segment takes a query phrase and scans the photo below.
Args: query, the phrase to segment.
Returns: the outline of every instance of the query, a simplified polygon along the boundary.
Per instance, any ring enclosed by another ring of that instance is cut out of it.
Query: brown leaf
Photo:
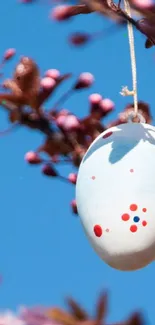
[[[83,321],[88,319],[89,317],[85,310],[77,303],[76,302],[76,301],[71,298],[67,298],[67,303],[71,312],[73,316],[79,320],[82,320]]]
[[[136,313],[132,314],[126,323],[128,325],[144,325],[144,318],[143,318],[141,313],[135,312]]]
[[[14,104],[18,106],[22,105],[26,105],[27,103],[27,98],[26,98],[23,96],[13,94],[1,93],[0,94],[0,102],[5,101],[9,101],[9,102]]]
[[[99,298],[97,303],[96,310],[96,320],[100,322],[105,318],[107,311],[107,294],[103,293]]]

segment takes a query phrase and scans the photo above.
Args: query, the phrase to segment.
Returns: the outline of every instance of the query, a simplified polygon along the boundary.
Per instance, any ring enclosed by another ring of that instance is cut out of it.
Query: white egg
[[[155,127],[144,123],[127,123],[109,129],[104,132],[93,142],[82,160],[79,170],[76,188],[76,197],[78,212],[85,231],[89,239],[91,244],[97,253],[107,264],[116,269],[123,270],[134,270],[142,268],[152,262],[155,258]]]

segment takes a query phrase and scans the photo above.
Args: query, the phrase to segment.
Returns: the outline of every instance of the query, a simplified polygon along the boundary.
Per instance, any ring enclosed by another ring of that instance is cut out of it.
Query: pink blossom
[[[64,121],[65,123],[66,118],[69,114],[69,111],[65,109],[61,110],[58,114],[56,120],[56,125],[57,123],[58,127],[63,127],[64,125]]]
[[[77,178],[77,174],[73,173],[70,173],[68,177],[68,179],[72,184],[76,184]]]
[[[20,319],[16,317],[16,315],[9,311],[4,312],[6,313],[1,313],[0,316],[0,324],[9,325],[26,325],[26,322],[25,321]]]
[[[80,128],[80,123],[77,118],[76,116],[72,115],[67,115],[69,116],[65,117],[63,125],[64,130],[68,131],[72,131],[76,130]]]
[[[13,48],[9,48],[11,49],[7,49],[4,54],[3,58],[5,59],[3,60],[8,60],[12,58],[16,53],[16,50]]]
[[[102,100],[102,96],[100,94],[96,93],[92,94],[89,96],[89,102],[92,104],[97,104]]]
[[[66,116],[65,115],[61,115],[57,117],[59,118],[56,119],[56,123],[58,127],[63,127],[64,125],[65,119],[66,121]]]
[[[90,87],[93,83],[94,81],[94,77],[91,73],[87,72],[85,73],[81,73],[76,84],[74,88],[77,89],[86,88]]]
[[[100,103],[102,100],[102,96],[100,94],[96,93],[92,94],[89,96],[90,107],[90,111],[92,115],[93,111],[94,113],[100,111]]]
[[[100,105],[101,109],[105,112],[112,111],[113,110],[115,105],[113,101],[112,101],[108,98],[104,98],[106,99],[102,99],[100,103]]]
[[[31,164],[40,164],[42,161],[38,154],[36,152],[30,151],[31,152],[27,152],[25,155],[25,157],[24,157],[27,162]]]
[[[45,77],[48,77],[53,79],[56,80],[60,77],[60,73],[59,70],[55,69],[50,69],[45,72]]]
[[[46,315],[46,310],[42,307],[35,307],[33,308],[29,308],[31,309],[25,308],[20,308],[19,315],[20,315],[20,319],[22,319],[26,324],[41,325],[49,324],[50,322],[47,316]]]
[[[135,5],[135,6],[143,9],[151,7],[153,5],[153,1],[151,0],[132,0],[133,5]]]
[[[72,6],[66,5],[59,5],[55,7],[50,14],[50,17],[54,19],[54,20],[61,21],[68,19],[72,16]]]
[[[47,90],[53,88],[56,84],[56,82],[53,78],[49,77],[45,77],[42,79],[41,80],[40,84],[42,88],[47,89]]]

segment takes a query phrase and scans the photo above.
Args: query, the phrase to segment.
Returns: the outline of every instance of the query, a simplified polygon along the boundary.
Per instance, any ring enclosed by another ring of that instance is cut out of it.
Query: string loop
[[[133,123],[133,119],[137,117],[139,119],[139,123],[146,123],[146,121],[142,114],[138,113],[136,113],[133,111],[134,112],[130,112],[128,116],[128,123]]]
[[[138,103],[137,84],[137,78],[136,63],[136,59],[134,41],[134,36],[132,22],[131,24],[128,20],[127,24],[128,32],[129,43],[130,53],[131,62],[132,78],[133,90],[131,91],[128,90],[128,87],[124,87],[122,90],[121,95],[126,96],[133,96],[134,100],[134,112],[136,116],[138,113]],[[124,0],[124,7],[127,14],[131,17],[131,13],[130,6],[128,0]]]

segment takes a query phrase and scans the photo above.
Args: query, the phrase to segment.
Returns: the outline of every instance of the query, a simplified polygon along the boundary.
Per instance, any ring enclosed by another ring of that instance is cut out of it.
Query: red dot
[[[142,211],[145,212],[148,210],[145,208],[143,208]]]
[[[122,218],[123,221],[128,221],[130,218],[129,214],[125,213],[126,214],[123,214],[121,218]]]
[[[130,172],[133,173],[134,171],[134,169],[130,169]]]
[[[92,180],[95,180],[95,176],[92,176]]]
[[[104,139],[109,137],[114,133],[112,132],[107,132],[103,137]]]
[[[143,226],[145,227],[147,224],[148,223],[144,220],[142,223]]]
[[[106,232],[109,232],[110,231],[109,228],[106,228]]]
[[[132,225],[130,228],[131,233],[132,232],[136,232],[137,230],[137,226],[136,225]]]
[[[131,204],[130,207],[131,212],[132,211],[136,211],[138,207],[137,206],[136,204]]]
[[[94,228],[94,232],[97,237],[101,237],[102,233],[102,229],[100,225],[95,225]]]

